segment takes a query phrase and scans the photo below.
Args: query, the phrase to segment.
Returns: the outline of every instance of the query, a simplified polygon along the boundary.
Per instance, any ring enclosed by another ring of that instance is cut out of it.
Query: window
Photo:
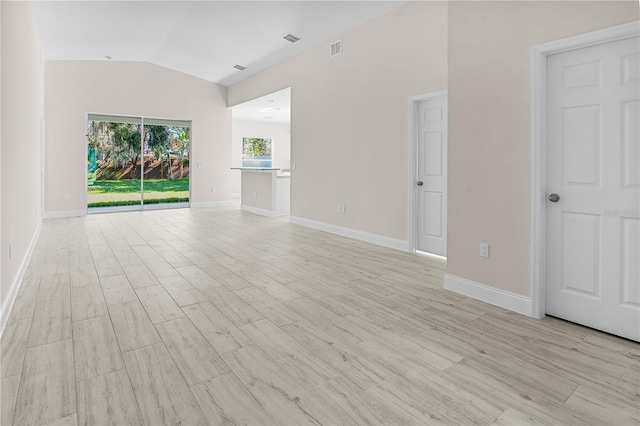
[[[263,138],[243,138],[242,167],[261,167],[272,168],[272,140]]]

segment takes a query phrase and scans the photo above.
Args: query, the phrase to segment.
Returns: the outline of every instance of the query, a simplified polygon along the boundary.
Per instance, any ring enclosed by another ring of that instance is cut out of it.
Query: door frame
[[[409,252],[416,253],[417,249],[417,236],[418,222],[417,212],[418,190],[416,183],[417,179],[417,164],[418,158],[417,154],[418,138],[418,134],[417,130],[418,122],[417,116],[419,103],[423,101],[443,96],[447,96],[448,103],[448,89],[443,90],[435,91],[409,97],[409,128],[408,183],[409,205],[409,223],[408,228],[409,236],[408,240],[409,244]],[[447,141],[447,151],[448,149],[448,123],[446,123]]]
[[[635,37],[640,35],[640,21],[633,21],[628,23],[586,33],[532,46],[532,128],[531,200],[531,316],[535,318],[543,318],[546,313],[545,299],[546,281],[546,161],[547,156],[546,113],[547,101],[546,96],[547,84],[546,80],[547,62],[547,56],[555,54]]]

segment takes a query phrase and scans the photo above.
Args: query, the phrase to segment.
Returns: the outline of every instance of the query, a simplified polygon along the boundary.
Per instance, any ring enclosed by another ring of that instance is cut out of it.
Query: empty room
[[[0,5],[0,189],[0,425],[28,425],[640,425],[640,8],[637,1],[270,1],[61,1],[1,0]]]

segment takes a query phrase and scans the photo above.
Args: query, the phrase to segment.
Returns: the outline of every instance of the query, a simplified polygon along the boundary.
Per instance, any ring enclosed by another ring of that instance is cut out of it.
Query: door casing
[[[546,169],[547,148],[546,126],[547,86],[546,82],[547,62],[547,56],[564,52],[639,36],[640,32],[640,20],[567,38],[536,45],[532,49],[532,149],[531,180],[532,184],[531,193],[531,316],[537,318],[544,318],[546,311],[545,305],[546,273]]]
[[[408,183],[409,205],[409,228],[408,232],[409,238],[409,251],[414,254],[417,250],[417,246],[418,238],[417,239],[418,225],[417,207],[418,201],[418,189],[416,184],[417,168],[417,158],[418,134],[417,129],[418,123],[417,116],[419,102],[443,96],[448,96],[448,89],[443,90],[426,93],[409,97],[409,148]]]

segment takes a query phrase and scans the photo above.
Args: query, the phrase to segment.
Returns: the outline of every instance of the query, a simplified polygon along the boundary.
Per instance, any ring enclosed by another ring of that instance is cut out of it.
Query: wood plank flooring
[[[557,319],[533,320],[441,289],[445,263],[427,257],[400,252],[231,209],[174,210],[96,215],[78,218],[46,220],[0,343],[1,420],[3,425],[316,425],[392,425],[461,424],[494,425],[563,424],[622,425],[640,424],[640,345]]]

